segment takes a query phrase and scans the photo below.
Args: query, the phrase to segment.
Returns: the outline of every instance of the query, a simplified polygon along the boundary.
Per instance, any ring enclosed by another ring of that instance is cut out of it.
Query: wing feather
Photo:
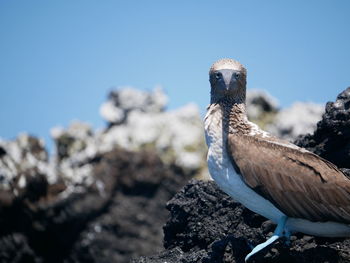
[[[245,183],[255,191],[271,202],[289,217],[302,218],[314,221],[334,221],[346,223],[350,223],[350,180],[333,164],[312,153],[297,147],[288,147],[288,143],[282,144],[264,140],[252,136],[244,135],[229,134],[228,139],[228,150],[234,164],[238,169]]]

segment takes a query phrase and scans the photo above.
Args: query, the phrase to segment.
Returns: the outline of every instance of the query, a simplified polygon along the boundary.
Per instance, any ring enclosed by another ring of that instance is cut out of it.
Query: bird
[[[292,143],[274,136],[248,120],[246,110],[247,69],[240,63],[232,59],[225,58],[217,61],[209,69],[210,95],[210,101],[204,121],[205,137],[208,148],[207,161],[209,173],[218,186],[235,200],[250,210],[274,222],[277,226],[272,237],[263,243],[256,246],[245,258],[246,262],[261,250],[270,246],[280,238],[285,237],[288,241],[292,232],[300,232],[311,235],[326,237],[350,237],[350,179],[332,163],[311,152]]]

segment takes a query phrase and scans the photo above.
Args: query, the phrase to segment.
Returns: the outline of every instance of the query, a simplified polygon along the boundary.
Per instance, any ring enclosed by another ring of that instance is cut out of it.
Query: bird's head
[[[209,74],[209,78],[211,86],[211,103],[220,103],[224,102],[235,103],[245,103],[246,89],[246,69],[239,62],[232,59],[220,59],[213,64],[210,69]]]

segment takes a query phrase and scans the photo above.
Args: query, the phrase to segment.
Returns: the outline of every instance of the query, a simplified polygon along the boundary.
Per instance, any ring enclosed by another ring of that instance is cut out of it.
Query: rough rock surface
[[[237,203],[219,189],[214,182],[204,182],[193,180],[168,203],[167,207],[171,213],[170,218],[164,228],[165,236],[164,243],[166,250],[155,256],[142,258],[132,261],[136,263],[159,263],[163,262],[174,263],[190,263],[203,262],[210,263],[223,262],[227,263],[242,262],[253,246],[265,241],[273,233],[275,225],[270,221],[250,211]],[[300,234],[291,237],[291,245],[287,246],[283,242],[279,242],[266,251],[252,258],[252,262],[284,262],[288,263],[333,262],[350,262],[350,239],[317,238]]]
[[[331,161],[339,167],[346,168],[350,168],[350,87],[349,87],[338,95],[335,102],[328,102],[326,105],[326,110],[320,122],[318,122],[316,131],[312,134],[308,134],[297,139],[296,144],[309,150]]]
[[[167,207],[171,214],[164,228],[165,237],[164,242],[165,250],[157,255],[149,257],[143,257],[134,261],[134,263],[155,263],[166,262],[170,263],[181,262],[204,262],[208,263],[225,262],[244,262],[244,258],[254,246],[265,241],[273,233],[275,226],[272,222],[246,209],[220,190],[214,182],[201,182],[193,180],[187,185],[168,203]],[[340,168],[348,168],[350,164],[349,153],[350,138],[349,134],[350,126],[350,87],[338,96],[335,103],[327,103],[326,111],[318,125],[314,135],[309,135],[302,137],[298,140],[298,144],[308,148],[335,162]],[[252,262],[325,262],[350,262],[350,239],[313,237],[298,233],[291,237],[290,247],[280,241],[252,258]]]

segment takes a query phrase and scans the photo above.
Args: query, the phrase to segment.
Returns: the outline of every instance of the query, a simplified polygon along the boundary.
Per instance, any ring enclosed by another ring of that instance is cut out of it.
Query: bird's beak
[[[221,70],[222,76],[223,76],[223,80],[225,85],[225,88],[227,91],[230,90],[231,87],[235,87],[236,78],[234,76],[234,72],[236,71],[228,69],[223,69],[225,70]]]

